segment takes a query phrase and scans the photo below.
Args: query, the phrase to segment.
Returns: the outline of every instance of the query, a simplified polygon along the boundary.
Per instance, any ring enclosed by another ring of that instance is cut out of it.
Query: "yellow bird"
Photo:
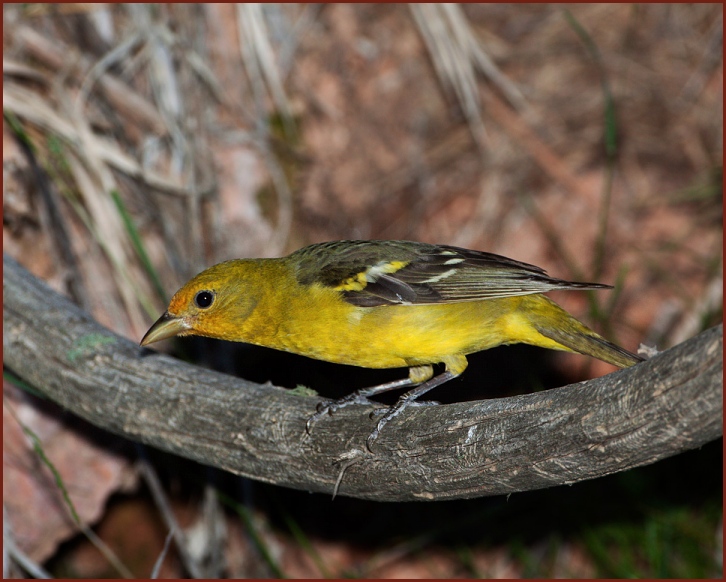
[[[521,343],[588,355],[623,368],[638,363],[642,358],[612,343],[586,327],[542,293],[557,289],[603,289],[611,286],[593,283],[571,282],[549,277],[542,268],[494,254],[448,246],[405,241],[334,241],[307,246],[283,258],[230,260],[216,265],[195,276],[174,295],[166,312],[154,323],[141,341],[142,346],[173,336],[196,335],[269,347],[327,361],[370,368],[409,367],[408,378],[357,391],[330,404],[318,404],[318,412],[309,419],[307,429],[324,415],[352,403],[371,404],[367,397],[398,388],[415,386],[382,416],[367,442],[369,450],[383,426],[427,391],[465,372],[468,354],[505,344]],[[445,363],[445,372],[433,377],[434,363]]]

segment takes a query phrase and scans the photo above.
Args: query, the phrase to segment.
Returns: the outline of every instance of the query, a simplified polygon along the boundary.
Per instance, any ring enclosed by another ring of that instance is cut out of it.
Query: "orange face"
[[[245,268],[245,261],[229,261],[214,266],[193,278],[174,295],[167,310],[152,326],[141,341],[142,346],[174,336],[195,335],[234,340],[238,330],[254,307],[257,301],[250,291],[254,286],[247,275],[249,270]]]

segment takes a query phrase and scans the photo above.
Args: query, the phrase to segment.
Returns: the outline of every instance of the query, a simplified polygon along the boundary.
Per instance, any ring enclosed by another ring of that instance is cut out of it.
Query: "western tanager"
[[[384,425],[427,391],[461,374],[467,366],[466,355],[503,344],[522,343],[588,355],[625,368],[643,359],[610,342],[579,322],[542,293],[557,289],[602,289],[608,285],[564,281],[547,276],[544,269],[494,254],[448,246],[405,241],[336,241],[310,245],[282,258],[232,260],[215,265],[194,277],[175,294],[166,312],[154,323],[141,341],[142,346],[173,336],[196,335],[265,346],[327,361],[371,368],[409,367],[408,378],[359,391],[332,403],[322,404],[308,422],[308,429],[321,417],[351,403],[369,403],[367,397],[400,387],[415,386],[382,416],[368,439],[369,448]],[[434,363],[445,363],[445,371],[433,378]]]

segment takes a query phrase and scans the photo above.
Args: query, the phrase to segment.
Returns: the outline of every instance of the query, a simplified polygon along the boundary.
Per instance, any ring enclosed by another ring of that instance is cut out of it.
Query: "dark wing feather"
[[[335,241],[308,246],[290,256],[297,268],[298,281],[303,285],[318,284],[339,289],[346,300],[353,305],[369,307],[390,304],[425,304],[482,300],[540,293],[556,289],[597,289],[610,287],[602,284],[570,282],[549,277],[542,268],[495,254],[442,245],[435,245],[406,241]]]

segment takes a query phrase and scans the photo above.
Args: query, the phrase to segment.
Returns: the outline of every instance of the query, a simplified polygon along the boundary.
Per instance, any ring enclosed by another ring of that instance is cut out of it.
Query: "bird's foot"
[[[327,415],[331,415],[339,409],[355,404],[370,406],[374,406],[376,403],[370,400],[364,395],[354,392],[344,397],[330,402],[319,402],[316,408],[317,412],[308,419],[306,425],[306,430],[309,435],[315,423]]]
[[[437,405],[440,403],[433,401],[418,402],[417,399],[432,389],[459,375],[447,369],[445,372],[419,385],[402,395],[394,406],[384,412],[383,416],[378,422],[377,426],[367,439],[366,444],[369,451],[372,452],[372,445],[378,437],[383,427],[391,420],[400,414],[402,411],[410,406],[426,406]]]
[[[372,446],[383,428],[388,422],[403,412],[404,409],[411,407],[424,407],[441,405],[436,401],[427,401],[419,402],[405,394],[399,400],[394,406],[384,409],[378,409],[371,412],[370,417],[372,419],[381,416],[376,427],[367,438],[366,445],[369,451],[373,453]]]
[[[321,401],[317,406],[317,412],[309,418],[306,424],[306,430],[309,435],[314,424],[326,415],[332,415],[335,411],[353,404],[360,404],[368,406],[375,406],[378,404],[368,399],[368,397],[411,385],[412,381],[408,378],[358,390],[340,399],[326,403]]]

